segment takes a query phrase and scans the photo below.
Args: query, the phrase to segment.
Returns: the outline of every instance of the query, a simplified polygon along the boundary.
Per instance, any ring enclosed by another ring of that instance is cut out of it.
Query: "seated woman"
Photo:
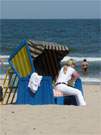
[[[68,84],[72,77],[74,81],[75,80],[78,78],[79,78],[79,76],[78,72],[74,69],[75,65],[75,62],[71,59],[67,61],[61,69],[58,76],[56,80],[55,86],[55,90],[59,90],[60,91],[64,93],[62,94],[70,95],[74,95],[76,97],[77,103],[80,107],[82,104],[82,106],[86,105],[86,101],[85,103],[84,98],[81,92],[81,91],[78,90],[78,89],[71,87],[73,86],[68,86]]]

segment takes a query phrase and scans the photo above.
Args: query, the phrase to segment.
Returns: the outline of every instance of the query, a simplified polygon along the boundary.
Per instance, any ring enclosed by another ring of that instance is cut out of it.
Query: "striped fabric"
[[[57,74],[59,69],[60,69],[60,61],[63,57],[67,55],[69,51],[68,47],[66,47],[62,45],[54,43],[48,42],[35,41],[29,40],[28,43],[28,45],[30,49],[31,55],[33,59],[33,63],[35,66],[37,72],[42,75],[50,75],[54,78]]]
[[[32,43],[33,42],[29,40],[28,43],[31,53],[32,57],[35,58],[41,54],[45,48],[44,47],[44,46],[38,44]]]
[[[14,57],[12,60],[12,62],[16,70],[20,75],[21,77],[25,77],[30,74],[32,70],[32,66],[30,62],[26,47],[23,47]]]
[[[29,40],[28,43],[31,53],[31,55],[35,58],[43,52],[43,50],[51,50],[65,52],[69,52],[69,51],[68,47],[55,43],[50,42],[38,41],[33,41]]]

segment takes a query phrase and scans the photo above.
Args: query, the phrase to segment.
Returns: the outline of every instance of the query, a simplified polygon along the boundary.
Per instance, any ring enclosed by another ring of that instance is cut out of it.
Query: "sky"
[[[101,18],[101,0],[0,0],[0,18],[5,19],[63,19],[88,18]]]

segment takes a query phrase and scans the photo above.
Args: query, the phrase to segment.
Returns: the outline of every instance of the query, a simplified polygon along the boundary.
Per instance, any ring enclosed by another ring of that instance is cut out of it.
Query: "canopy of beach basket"
[[[46,75],[50,76],[49,75],[53,77],[54,80],[54,76],[55,78],[60,68],[60,63],[61,59],[69,53],[69,51],[68,47],[55,43],[49,42],[35,41],[29,40],[28,43],[29,48],[31,53],[31,57],[32,55],[34,65],[37,72],[42,75]]]

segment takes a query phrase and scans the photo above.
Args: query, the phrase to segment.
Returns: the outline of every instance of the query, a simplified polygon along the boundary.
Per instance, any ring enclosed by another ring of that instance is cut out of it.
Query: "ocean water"
[[[22,39],[29,39],[43,41],[52,42],[56,42],[69,47],[70,52],[69,55],[77,60],[78,66],[77,68],[81,74],[81,76],[83,76],[81,71],[80,64],[85,56],[89,63],[89,69],[88,78],[94,78],[96,79],[101,78],[101,19],[75,19],[63,20],[59,19],[61,20],[0,20],[0,58],[4,57],[7,59],[9,55],[13,52],[14,48],[19,44]],[[0,73],[4,73],[8,66],[7,62],[6,62],[2,64],[5,66],[0,71]]]

